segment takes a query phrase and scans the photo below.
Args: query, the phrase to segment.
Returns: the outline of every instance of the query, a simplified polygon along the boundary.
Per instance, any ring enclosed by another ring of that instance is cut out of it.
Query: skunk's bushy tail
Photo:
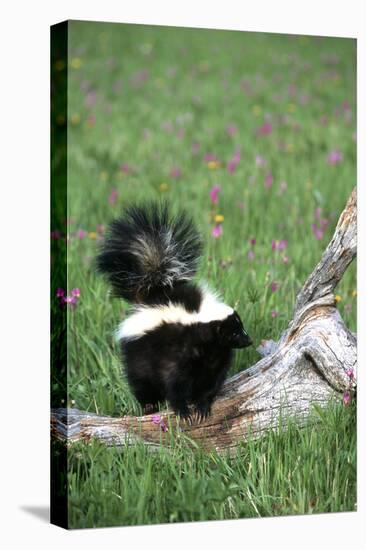
[[[97,259],[97,270],[106,275],[114,291],[115,295],[134,303],[145,303],[149,301],[149,297],[156,296],[160,292],[165,293],[181,282],[191,280],[196,272],[201,252],[201,239],[190,217],[184,211],[175,217],[170,216],[166,204],[151,203],[146,205],[129,207],[120,218],[113,221],[107,231],[106,236]]]

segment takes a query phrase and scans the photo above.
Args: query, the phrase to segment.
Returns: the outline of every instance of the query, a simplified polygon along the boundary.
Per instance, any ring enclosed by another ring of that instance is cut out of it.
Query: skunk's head
[[[242,348],[250,346],[252,342],[244,327],[240,318],[236,311],[229,315],[229,316],[217,323],[218,340],[221,345],[232,348]]]

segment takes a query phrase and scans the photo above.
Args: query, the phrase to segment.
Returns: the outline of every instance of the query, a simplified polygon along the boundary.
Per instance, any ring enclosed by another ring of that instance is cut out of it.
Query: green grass
[[[175,440],[171,450],[162,448],[158,453],[151,453],[143,444],[133,445],[122,452],[117,449],[105,450],[102,444],[95,442],[91,446],[76,445],[69,450],[69,519],[71,527],[82,527],[147,524],[303,514],[355,510],[356,476],[355,467],[356,453],[355,406],[346,410],[332,404],[325,412],[321,411],[321,419],[319,424],[301,430],[290,420],[288,431],[270,432],[260,440],[239,444],[236,457],[220,456],[216,452],[206,453]],[[314,418],[320,413],[314,412]]]
[[[97,249],[99,224],[106,225],[126,205],[141,199],[168,199],[174,212],[182,205],[191,212],[205,240],[205,253],[199,275],[222,293],[225,302],[236,306],[255,345],[236,354],[231,373],[243,370],[259,359],[255,349],[263,338],[277,339],[291,318],[297,292],[318,261],[333,232],[339,216],[356,181],[355,104],[355,40],[72,22],[69,29],[68,119],[59,119],[60,128],[68,124],[68,290],[78,287],[82,293],[76,308],[68,311],[68,405],[103,414],[118,415],[141,412],[126,383],[113,337],[114,328],[127,312],[127,305],[110,297],[106,284],[95,275],[93,262]],[[241,445],[239,458],[226,458],[187,449],[175,443],[170,454],[164,449],[153,455],[138,445],[121,453],[95,445],[71,448],[69,458],[70,523],[72,527],[167,522],[348,510],[355,509],[355,410],[336,406],[325,415],[319,425],[269,436],[260,441]],[[352,264],[338,288],[340,312],[351,329],[356,331],[356,267]],[[317,241],[311,229],[317,208],[328,222],[323,237]],[[53,372],[52,405],[62,406],[63,380]],[[224,216],[222,237],[215,239],[211,234],[216,213]],[[238,149],[242,155],[234,173],[227,171],[227,163]],[[215,184],[221,187],[217,206],[210,203],[209,191]],[[327,162],[329,152],[341,151],[343,160],[333,166]],[[259,138],[255,131],[268,121],[273,126],[270,134]],[[284,251],[272,251],[272,240],[288,240]],[[202,159],[207,152],[216,156],[221,164],[210,165]],[[108,201],[114,189],[119,193],[114,205]],[[182,172],[178,179],[170,175],[174,166]],[[255,163],[258,155],[266,159],[266,167]],[[266,175],[272,174],[273,185],[264,186]],[[236,134],[230,137],[226,129],[235,124]],[[77,230],[87,231],[86,238],[77,238]],[[271,282],[279,283],[278,291],[271,291]],[[192,144],[199,144],[199,152],[192,151]],[[60,285],[54,276],[53,291]],[[120,168],[128,163],[129,174]]]

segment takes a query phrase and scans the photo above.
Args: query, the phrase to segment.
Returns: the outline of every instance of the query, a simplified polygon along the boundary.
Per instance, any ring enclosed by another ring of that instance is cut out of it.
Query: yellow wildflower
[[[294,113],[296,109],[296,105],[293,103],[289,103],[287,109],[289,113]]]
[[[81,119],[80,115],[77,113],[73,113],[75,114],[71,115],[71,124],[76,125],[78,125],[80,123]]]
[[[167,183],[163,182],[162,182],[159,187],[159,189],[162,193],[163,192],[167,191],[169,187]]]
[[[74,69],[80,69],[80,68],[82,65],[82,60],[78,57],[74,57],[76,58],[71,59],[70,66]]]
[[[252,107],[252,111],[255,116],[259,116],[262,112],[262,110],[260,106],[259,105],[255,105]]]
[[[97,237],[97,233],[93,231],[91,232],[89,232],[89,237],[92,239],[96,239]]]
[[[218,161],[212,160],[207,163],[207,165],[210,170],[214,170],[219,168],[220,167],[220,163]]]
[[[214,220],[216,223],[220,223],[224,221],[224,216],[220,214],[216,214],[218,215],[215,215]]]
[[[335,294],[335,300],[336,302],[340,302],[342,299],[342,297],[341,296],[337,294],[336,296]]]
[[[352,295],[352,297],[356,297],[357,295],[357,290],[353,290]]]

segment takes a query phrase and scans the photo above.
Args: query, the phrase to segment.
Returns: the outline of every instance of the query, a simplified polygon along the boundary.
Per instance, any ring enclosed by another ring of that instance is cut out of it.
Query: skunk
[[[184,211],[174,217],[170,215],[166,204],[151,203],[127,208],[121,218],[114,220],[109,227],[97,258],[97,270],[106,276],[116,296],[133,303],[132,313],[118,326],[117,337],[120,344],[129,384],[136,398],[146,411],[151,412],[166,400],[178,415],[191,423],[193,419],[189,406],[194,408],[197,421],[201,421],[210,414],[211,406],[221,387],[231,363],[233,349],[246,347],[252,343],[236,311],[219,300],[218,296],[205,285],[191,282],[197,270],[202,250],[201,238],[189,216]]]

